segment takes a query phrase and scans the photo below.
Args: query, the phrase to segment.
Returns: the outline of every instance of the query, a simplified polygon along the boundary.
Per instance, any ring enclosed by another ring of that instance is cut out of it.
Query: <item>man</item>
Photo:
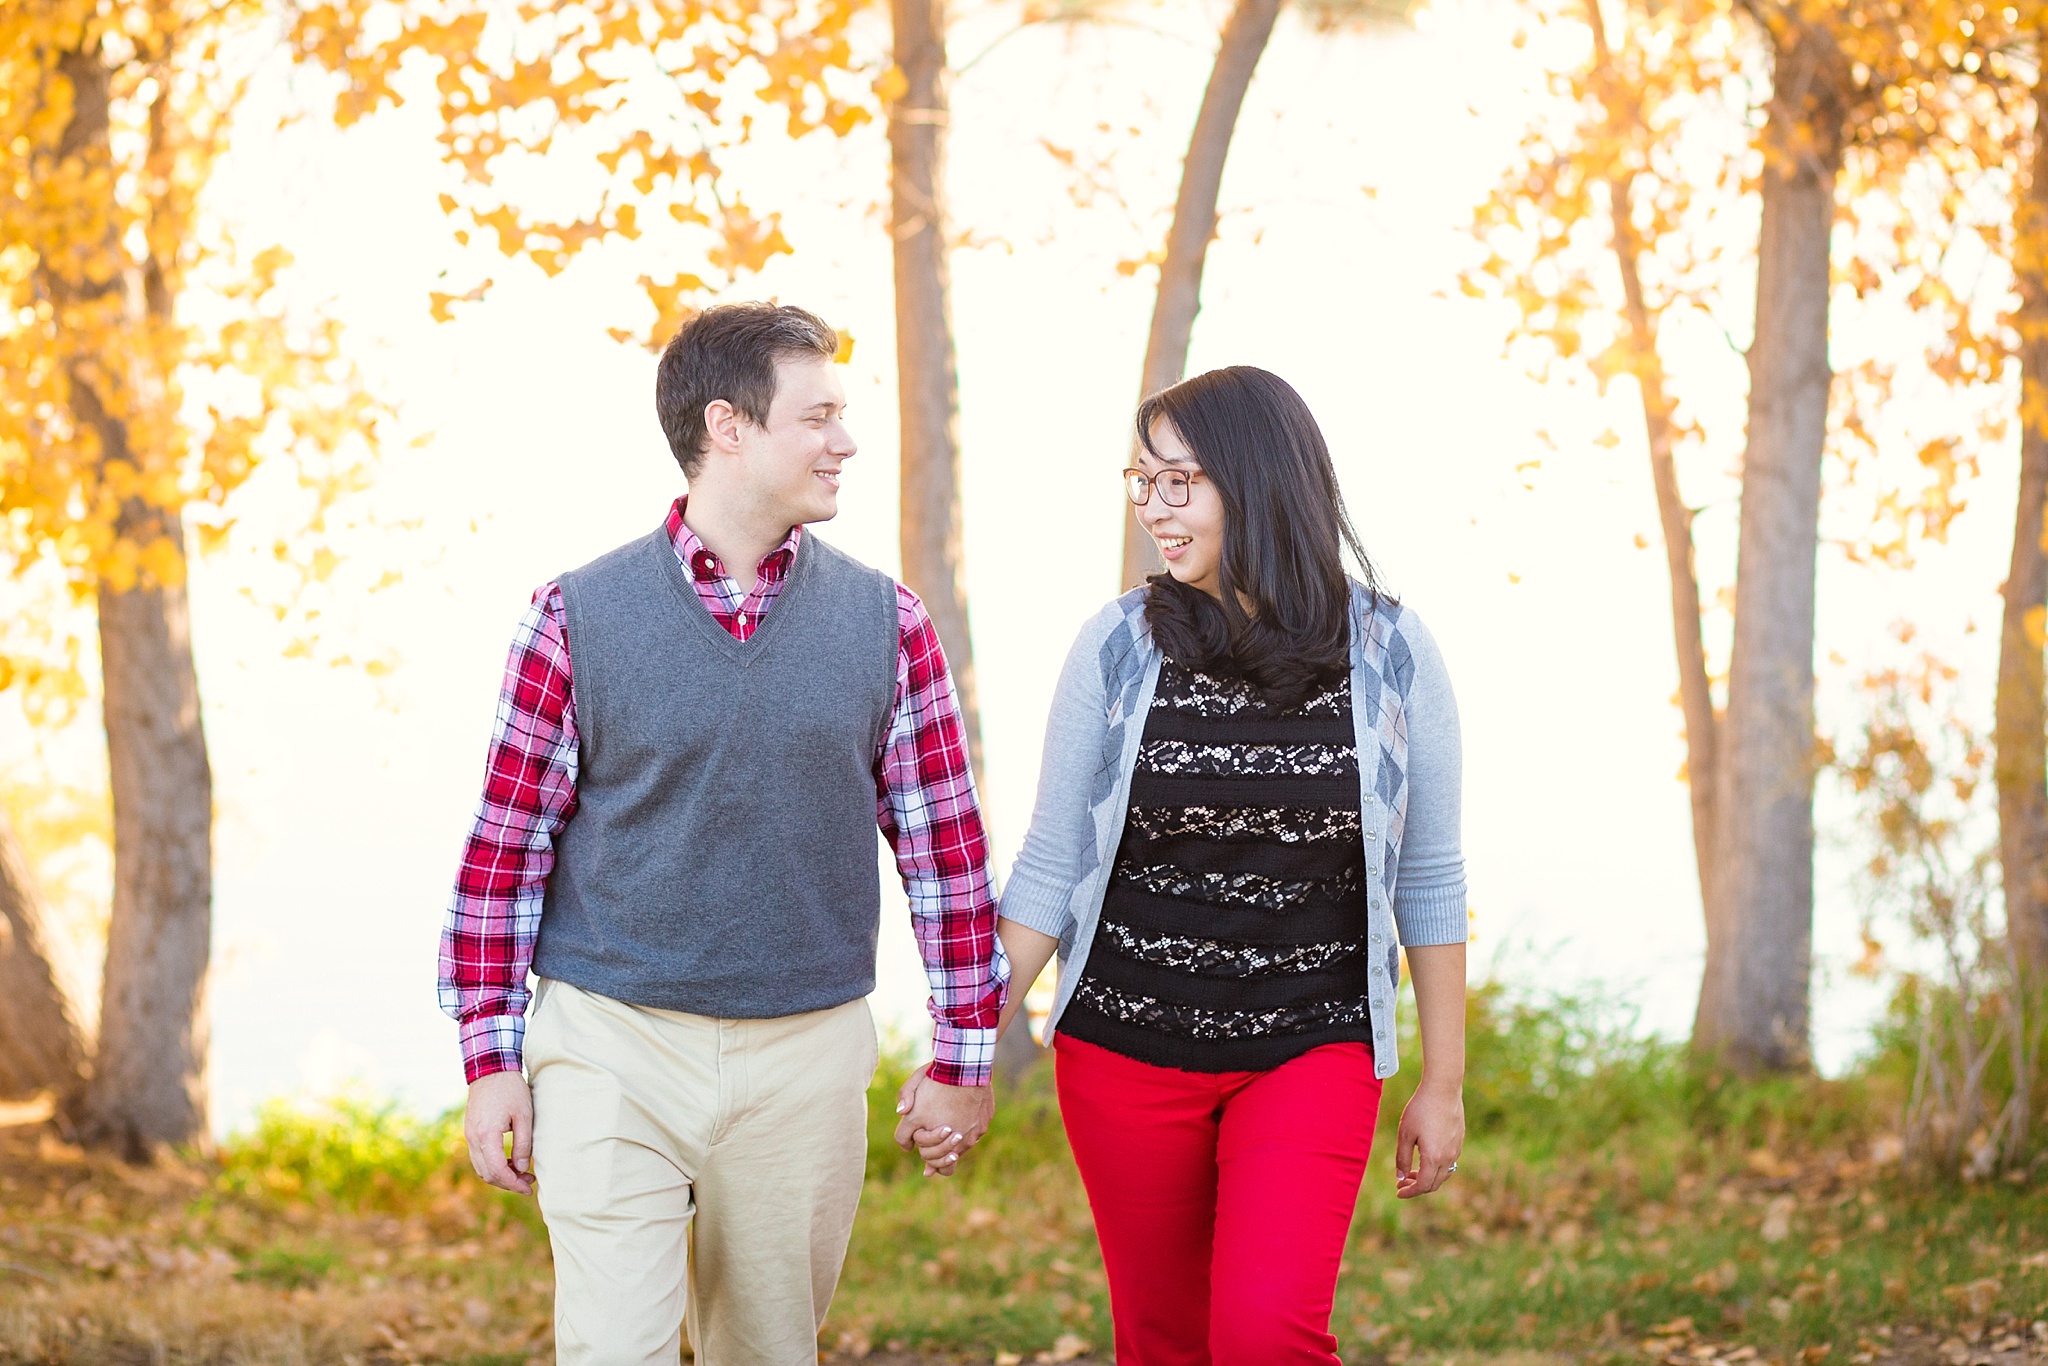
[[[875,827],[891,841],[933,990],[934,1062],[905,1126],[949,1134],[950,1151],[920,1148],[941,1173],[988,1127],[990,1063],[1009,970],[997,938],[989,861],[953,688],[933,625],[915,594],[828,546],[805,528],[835,516],[842,466],[853,454],[832,329],[802,309],[746,303],[709,309],[681,327],[659,360],[655,406],[689,488],[658,529],[538,590],[513,642],[480,807],[459,874],[440,949],[440,1001],[459,1020],[469,1087],[465,1132],[473,1165],[490,1184],[538,1195],[555,1254],[557,1359],[608,1366],[677,1361],[686,1303],[697,1359],[709,1366],[810,1364],[847,1246],[865,1164],[865,1092],[877,1059],[870,994],[880,913]],[[528,967],[539,980],[527,1031]]]

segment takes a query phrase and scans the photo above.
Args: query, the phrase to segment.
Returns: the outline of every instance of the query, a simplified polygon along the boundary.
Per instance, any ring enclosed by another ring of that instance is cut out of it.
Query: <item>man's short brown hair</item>
[[[714,306],[684,322],[664,348],[657,370],[656,400],[658,418],[672,451],[687,478],[695,476],[707,451],[706,405],[720,398],[757,426],[766,426],[775,393],[777,361],[787,358],[814,357],[830,361],[837,357],[840,342],[835,331],[816,315],[795,306],[750,302]]]

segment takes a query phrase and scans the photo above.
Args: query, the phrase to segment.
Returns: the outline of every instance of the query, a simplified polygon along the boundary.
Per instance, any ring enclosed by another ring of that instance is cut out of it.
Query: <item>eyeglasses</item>
[[[1139,469],[1127,468],[1123,472],[1127,495],[1132,504],[1141,507],[1149,501],[1152,492],[1156,489],[1165,505],[1178,508],[1187,506],[1192,475],[1176,470],[1165,471],[1155,476],[1149,476]]]

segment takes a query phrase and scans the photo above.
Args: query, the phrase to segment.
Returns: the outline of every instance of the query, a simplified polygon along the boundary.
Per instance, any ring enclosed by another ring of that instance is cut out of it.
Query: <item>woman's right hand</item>
[[[916,1109],[921,1100],[934,1093],[947,1093],[949,1089],[929,1080],[927,1064],[914,1069],[901,1088],[896,1112],[901,1117],[893,1138],[904,1151],[915,1151],[924,1163],[926,1176],[951,1176],[956,1169],[960,1156],[972,1147],[986,1127],[985,1118],[973,1132],[960,1131],[948,1125],[921,1121]],[[987,1087],[977,1088],[958,1088],[957,1094],[970,1095],[979,1100],[993,1100]]]
[[[951,1130],[922,1128],[912,1119],[927,1081],[929,1063],[915,1068],[900,1087],[896,1112],[901,1117],[894,1138],[905,1151],[916,1150],[925,1163],[927,1175],[950,1175],[957,1166],[959,1156],[977,1140]],[[1057,950],[1059,940],[1010,920],[998,920],[998,934],[1013,971],[1008,996],[999,1017],[997,1033],[1000,1038],[1022,1012],[1026,994]]]

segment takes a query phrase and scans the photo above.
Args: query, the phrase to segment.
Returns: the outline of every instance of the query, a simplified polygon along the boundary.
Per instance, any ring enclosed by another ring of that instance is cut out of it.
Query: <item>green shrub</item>
[[[422,1120],[390,1104],[343,1096],[313,1108],[287,1101],[272,1101],[259,1110],[254,1128],[229,1139],[221,1149],[221,1184],[225,1190],[245,1197],[276,1202],[311,1201],[353,1208],[399,1209],[412,1205],[431,1178],[456,1162],[463,1149],[460,1109]]]
[[[1840,1081],[1798,1076],[1745,1078],[1695,1057],[1685,1043],[1644,1034],[1632,1010],[1599,993],[1544,998],[1493,982],[1476,983],[1468,997],[1466,1103],[1469,1142],[1528,1166],[1625,1152],[1639,1169],[1701,1164],[1715,1153],[1738,1156],[1759,1147],[1790,1151],[1852,1143],[1889,1124],[1884,1080],[1858,1072]],[[1401,1010],[1402,1071],[1388,1083],[1381,1142],[1392,1143],[1399,1114],[1419,1079],[1421,1054],[1411,1000]]]
[[[1625,1152],[1640,1171],[1669,1175],[1713,1158],[1738,1161],[1751,1150],[1804,1151],[1855,1143],[1892,1124],[1890,1076],[1881,1068],[1837,1080],[1802,1077],[1743,1078],[1695,1059],[1685,1043],[1643,1034],[1632,1011],[1599,994],[1542,998],[1491,981],[1475,985],[1468,996],[1466,1105],[1469,1142],[1525,1168]],[[962,1185],[1004,1180],[1046,1165],[1070,1162],[1048,1058],[999,1096],[996,1124],[957,1178]],[[884,1181],[919,1175],[918,1162],[893,1144],[895,1096],[912,1065],[907,1045],[886,1053],[870,1090],[869,1179]],[[1412,998],[1401,1009],[1402,1070],[1387,1084],[1374,1163],[1388,1160],[1400,1114],[1421,1075]]]

